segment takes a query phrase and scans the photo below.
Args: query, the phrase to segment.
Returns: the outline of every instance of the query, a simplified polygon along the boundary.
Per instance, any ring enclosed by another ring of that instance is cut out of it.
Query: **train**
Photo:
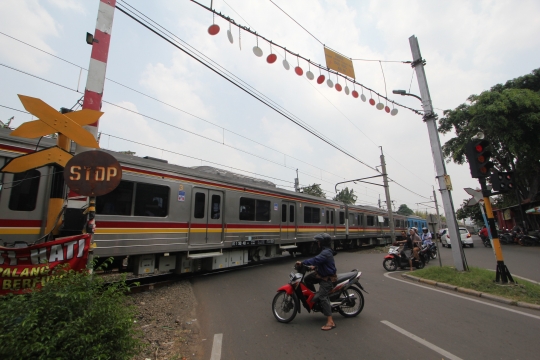
[[[101,259],[114,258],[113,266],[139,274],[162,272],[184,273],[233,267],[278,256],[285,251],[290,253],[315,254],[318,249],[312,237],[321,232],[331,234],[334,248],[355,248],[368,245],[380,245],[388,243],[391,237],[389,218],[386,210],[370,206],[352,205],[280,188],[270,181],[255,178],[208,166],[188,167],[171,164],[164,160],[104,150],[114,156],[122,166],[122,181],[113,191],[96,199],[96,227],[93,239],[96,246],[92,253]],[[31,244],[44,236],[54,166],[46,166],[18,174],[0,173],[0,237],[4,245],[19,243]],[[10,129],[0,129],[0,167],[15,157],[53,146],[57,143],[53,138],[29,139],[10,136]],[[62,215],[62,224],[57,236],[80,234],[86,223],[86,199],[72,193],[64,186],[64,200],[67,207]],[[420,219],[394,214],[396,236],[413,225],[421,229]]]

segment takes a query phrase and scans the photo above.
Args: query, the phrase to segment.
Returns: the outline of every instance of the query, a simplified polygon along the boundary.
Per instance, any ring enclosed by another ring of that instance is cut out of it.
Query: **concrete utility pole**
[[[391,204],[389,187],[387,178],[387,174],[385,160],[381,146],[381,154],[380,156],[382,172],[384,188],[385,189],[386,201],[389,218],[389,222],[391,233],[391,239],[392,243],[395,242],[395,225],[394,221],[392,208]]]
[[[434,114],[428,86],[424,68],[424,60],[421,55],[417,38],[413,35],[409,39],[413,59],[412,66],[416,72],[422,101],[422,105],[424,112],[424,120],[427,126],[434,163],[446,217],[449,235],[451,239],[451,245],[455,268],[459,271],[463,271],[468,270],[463,252],[458,225],[450,191],[447,187],[445,179],[446,171],[441,147],[437,129],[436,115]]]

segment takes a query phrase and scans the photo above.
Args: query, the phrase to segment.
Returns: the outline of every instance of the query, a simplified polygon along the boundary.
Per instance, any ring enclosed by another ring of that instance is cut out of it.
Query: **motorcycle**
[[[395,271],[399,268],[409,267],[409,260],[401,255],[400,246],[390,246],[388,253],[385,257],[383,261],[383,267],[388,271]],[[425,253],[420,252],[419,253],[419,261],[413,258],[412,263],[417,269],[421,269],[425,267],[426,259]]]
[[[437,253],[437,248],[436,244],[432,242],[429,245],[423,245],[422,249],[426,246],[427,249],[426,254],[429,259],[436,259],[438,254]]]
[[[304,265],[295,266],[296,271],[291,272],[289,283],[279,288],[272,302],[272,308],[275,318],[282,323],[289,323],[295,318],[296,314],[301,312],[300,302],[308,312],[321,312],[320,304],[313,301],[315,293],[307,287],[304,281],[305,274],[310,268]],[[362,273],[355,269],[350,272],[337,275],[337,279],[332,290],[329,295],[332,312],[338,312],[345,317],[355,317],[363,310],[364,304],[364,298],[361,290],[367,293],[362,286],[359,281],[361,274]]]
[[[491,242],[488,236],[480,235],[479,235],[481,239],[484,246],[487,247],[492,247]]]

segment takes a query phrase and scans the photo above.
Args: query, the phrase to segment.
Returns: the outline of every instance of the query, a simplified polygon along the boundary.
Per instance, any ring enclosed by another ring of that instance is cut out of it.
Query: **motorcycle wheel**
[[[298,299],[296,294],[289,295],[283,290],[277,293],[274,298],[272,304],[272,310],[275,317],[279,322],[284,323],[288,323],[294,319],[297,313],[298,305]]]
[[[357,298],[353,300],[349,300],[350,304],[346,305],[342,305],[338,307],[338,311],[342,316],[347,317],[354,317],[358,315],[363,309],[364,305],[364,298],[361,292],[358,288],[352,286],[344,291],[348,296],[353,295]]]
[[[425,262],[421,260],[416,262],[417,263],[416,266],[417,269],[423,269],[425,266]]]
[[[398,267],[395,259],[384,259],[383,264],[383,266],[387,271],[391,272],[396,271]]]
[[[438,255],[437,256],[437,251],[435,250],[433,250],[430,255],[431,259],[436,259]]]

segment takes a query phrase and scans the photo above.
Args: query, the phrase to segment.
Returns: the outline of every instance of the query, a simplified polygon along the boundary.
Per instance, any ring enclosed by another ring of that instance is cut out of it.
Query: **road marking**
[[[219,360],[221,359],[221,355],[222,343],[223,334],[215,334],[214,337],[212,351],[210,360]]]
[[[380,321],[386,325],[408,337],[412,339],[447,358],[451,360],[462,360],[462,359],[431,343],[405,330],[385,320]]]
[[[516,313],[536,319],[540,320],[540,316],[534,315],[524,312],[508,308],[487,302],[474,299],[464,296],[445,291],[432,288],[428,286],[425,286],[413,283],[412,282],[394,278],[389,275],[391,273],[384,273],[384,276],[393,280],[402,282],[419,287],[433,291],[439,292],[448,295],[475,302],[485,305]]]

